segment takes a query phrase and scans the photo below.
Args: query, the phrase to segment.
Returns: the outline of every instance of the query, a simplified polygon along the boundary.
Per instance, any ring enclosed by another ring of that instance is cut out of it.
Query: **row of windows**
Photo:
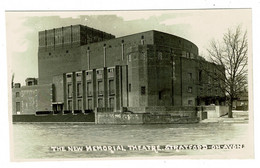
[[[87,102],[87,108],[89,109],[93,109],[93,103],[92,99],[88,99]],[[108,106],[112,108],[113,106],[114,108],[114,98],[109,98]],[[100,108],[104,107],[103,99],[101,98],[99,98],[98,101],[98,107]],[[78,99],[77,104],[77,106],[76,104],[78,110],[81,110],[82,108],[82,100],[80,99]],[[73,109],[72,100],[68,100],[68,110],[72,111],[71,110]]]
[[[93,92],[93,87],[92,82],[87,82],[86,87],[87,96],[93,96],[92,90]],[[83,93],[82,87],[82,83],[81,82],[77,82],[76,93],[77,93],[77,97],[82,97]],[[108,84],[109,90],[109,95],[113,95],[115,94],[114,85],[114,80],[109,80]],[[104,93],[103,81],[98,81],[98,86],[97,84],[98,90],[98,95],[103,95]],[[72,83],[68,83],[67,86],[68,98],[72,98],[73,96],[73,92]]]

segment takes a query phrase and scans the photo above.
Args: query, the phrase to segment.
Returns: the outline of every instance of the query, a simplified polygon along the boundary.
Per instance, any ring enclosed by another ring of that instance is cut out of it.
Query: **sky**
[[[38,42],[38,32],[43,30],[50,29],[77,24],[81,24],[110,33],[118,37],[141,32],[151,30],[156,30],[176,35],[189,40],[197,45],[201,56],[207,57],[207,49],[211,40],[221,40],[224,33],[226,33],[228,29],[234,29],[237,25],[241,26],[242,30],[248,32],[248,38],[250,43],[252,19],[250,9],[213,9],[209,10],[203,9],[205,10],[156,10],[134,11],[102,11],[80,12],[6,12],[6,30],[7,48],[8,74],[15,74],[14,82],[24,84],[27,77],[38,77],[38,60],[37,56]]]

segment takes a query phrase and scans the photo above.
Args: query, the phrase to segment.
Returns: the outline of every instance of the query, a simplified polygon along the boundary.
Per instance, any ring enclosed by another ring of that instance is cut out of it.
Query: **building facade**
[[[110,34],[81,25],[76,25],[54,29],[39,32],[38,67],[39,78],[35,85],[13,88],[13,104],[14,114],[17,114],[18,110],[15,104],[20,102],[20,112],[23,102],[20,98],[14,96],[18,90],[23,93],[28,87],[35,91],[32,96],[37,97],[37,103],[44,102],[49,105],[45,107],[41,105],[34,105],[33,111],[28,112],[49,110],[60,111],[84,112],[98,108],[116,112],[121,112],[128,108],[135,112],[140,112],[142,108],[149,107],[192,106],[203,104],[220,103],[225,94],[219,90],[217,86],[217,81],[212,81],[201,68],[201,63],[207,66],[214,71],[215,65],[206,61],[198,55],[198,47],[190,41],[177,36],[153,30],[117,38]],[[51,94],[40,96],[43,85],[49,89]]]

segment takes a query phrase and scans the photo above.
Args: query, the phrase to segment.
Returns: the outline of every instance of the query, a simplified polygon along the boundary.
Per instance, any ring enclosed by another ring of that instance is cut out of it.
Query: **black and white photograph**
[[[32,161],[68,159],[122,159],[159,158],[174,159],[178,158],[207,159],[254,159],[253,109],[250,102],[252,93],[249,86],[252,82],[249,77],[252,72],[250,66],[252,59],[252,9],[199,9],[183,10],[142,10],[100,11],[54,11],[50,12],[42,11],[6,11],[6,28],[9,93],[9,118],[11,138],[11,161]]]

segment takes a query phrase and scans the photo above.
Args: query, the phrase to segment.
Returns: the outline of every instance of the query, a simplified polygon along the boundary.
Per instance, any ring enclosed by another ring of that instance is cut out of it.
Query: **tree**
[[[231,118],[233,117],[232,108],[233,101],[238,97],[241,90],[247,86],[247,76],[248,50],[247,31],[243,32],[242,31],[240,26],[237,26],[235,30],[229,29],[227,33],[225,33],[221,42],[213,40],[211,41],[210,46],[207,50],[209,54],[209,58],[211,62],[217,65],[216,70],[220,73],[207,74],[220,81],[220,86],[219,84],[220,89],[224,91],[226,94],[228,101],[229,108],[228,117]],[[215,75],[220,74],[221,76]],[[223,72],[223,68],[225,69]]]

